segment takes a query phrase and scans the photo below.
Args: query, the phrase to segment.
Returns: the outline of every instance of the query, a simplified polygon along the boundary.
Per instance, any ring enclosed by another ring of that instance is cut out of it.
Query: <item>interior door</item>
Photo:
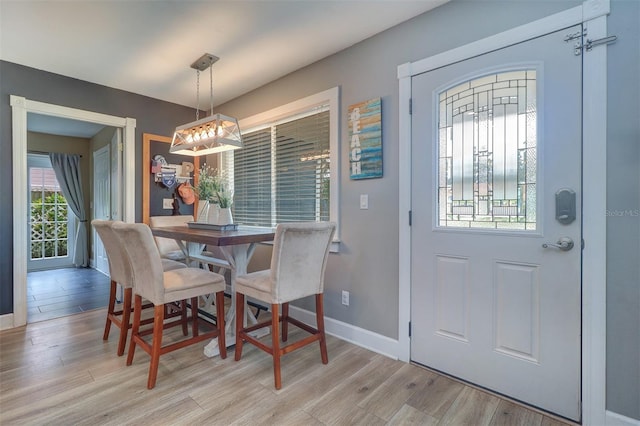
[[[412,77],[412,111],[411,360],[576,421],[580,419],[581,223],[581,56],[574,56],[572,46],[562,41],[567,34],[582,31],[576,26]]]
[[[120,189],[122,184],[122,142],[121,129],[115,127],[110,146],[111,154],[110,162],[111,170],[110,169],[111,177],[110,187],[111,193],[110,197],[111,205],[111,220],[122,220],[122,208],[123,202]]]
[[[111,220],[111,195],[110,156],[110,147],[107,145],[93,153],[93,219]],[[108,258],[103,244],[94,228],[92,228],[92,237],[96,267],[96,269],[106,274],[109,274]]]

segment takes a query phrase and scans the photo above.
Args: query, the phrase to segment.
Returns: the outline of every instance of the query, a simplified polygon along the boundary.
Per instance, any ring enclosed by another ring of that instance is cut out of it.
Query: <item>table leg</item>
[[[236,309],[235,286],[235,280],[237,275],[243,275],[247,273],[247,267],[255,249],[255,242],[248,244],[242,244],[230,246],[224,246],[220,247],[226,259],[229,263],[231,267],[231,305],[225,317],[225,334],[227,347],[235,345],[235,315]],[[219,352],[218,343],[217,339],[214,339],[204,347],[204,354],[208,357],[218,356]],[[253,314],[248,308],[245,301],[245,325],[247,320],[254,325],[258,321]],[[269,329],[265,329],[257,330],[257,338],[269,333]]]

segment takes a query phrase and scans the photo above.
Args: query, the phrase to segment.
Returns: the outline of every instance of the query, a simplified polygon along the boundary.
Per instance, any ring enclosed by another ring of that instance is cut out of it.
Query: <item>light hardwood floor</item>
[[[125,366],[125,357],[116,357],[117,331],[113,326],[109,341],[101,341],[106,310],[97,310],[38,323],[0,333],[0,425],[121,425],[128,424],[179,425],[444,425],[517,425],[562,426],[562,422],[414,365],[393,360],[333,337],[328,337],[329,365],[321,364],[318,346],[313,345],[286,355],[282,363],[283,388],[277,392],[274,387],[271,357],[249,344],[244,346],[242,360],[234,362],[232,349],[226,360],[203,356],[204,342],[166,355],[161,358],[157,385],[152,391],[145,388],[150,357],[138,349],[132,367]],[[181,333],[178,327],[168,332],[167,342]]]

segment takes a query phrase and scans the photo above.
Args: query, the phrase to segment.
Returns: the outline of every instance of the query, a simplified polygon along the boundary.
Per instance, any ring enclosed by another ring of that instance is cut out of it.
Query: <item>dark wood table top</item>
[[[247,244],[272,241],[275,236],[275,232],[272,228],[249,227],[239,226],[236,231],[222,231],[191,228],[187,226],[170,226],[166,227],[156,227],[151,229],[154,236],[181,240],[205,244],[215,246],[222,246],[242,244]]]

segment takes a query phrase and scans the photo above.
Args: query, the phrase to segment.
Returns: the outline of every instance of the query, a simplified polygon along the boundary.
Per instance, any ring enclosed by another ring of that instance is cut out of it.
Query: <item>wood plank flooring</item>
[[[88,268],[64,268],[29,272],[27,276],[27,322],[31,323],[60,317],[105,307],[108,303],[110,282],[109,277],[94,269]]]
[[[157,425],[512,425],[561,426],[562,422],[490,394],[413,365],[390,359],[334,337],[328,336],[329,365],[322,365],[317,345],[311,345],[284,356],[282,364],[283,389],[276,391],[274,387],[271,357],[249,344],[244,346],[242,360],[234,362],[232,349],[226,360],[203,356],[204,342],[161,357],[157,386],[152,390],[145,389],[150,357],[138,349],[132,366],[125,366],[125,357],[116,357],[117,329],[113,328],[108,342],[101,339],[106,312],[102,309],[65,317],[31,324],[25,327],[0,332],[0,424],[99,425],[151,424]],[[167,333],[166,343],[182,334],[177,327]]]

